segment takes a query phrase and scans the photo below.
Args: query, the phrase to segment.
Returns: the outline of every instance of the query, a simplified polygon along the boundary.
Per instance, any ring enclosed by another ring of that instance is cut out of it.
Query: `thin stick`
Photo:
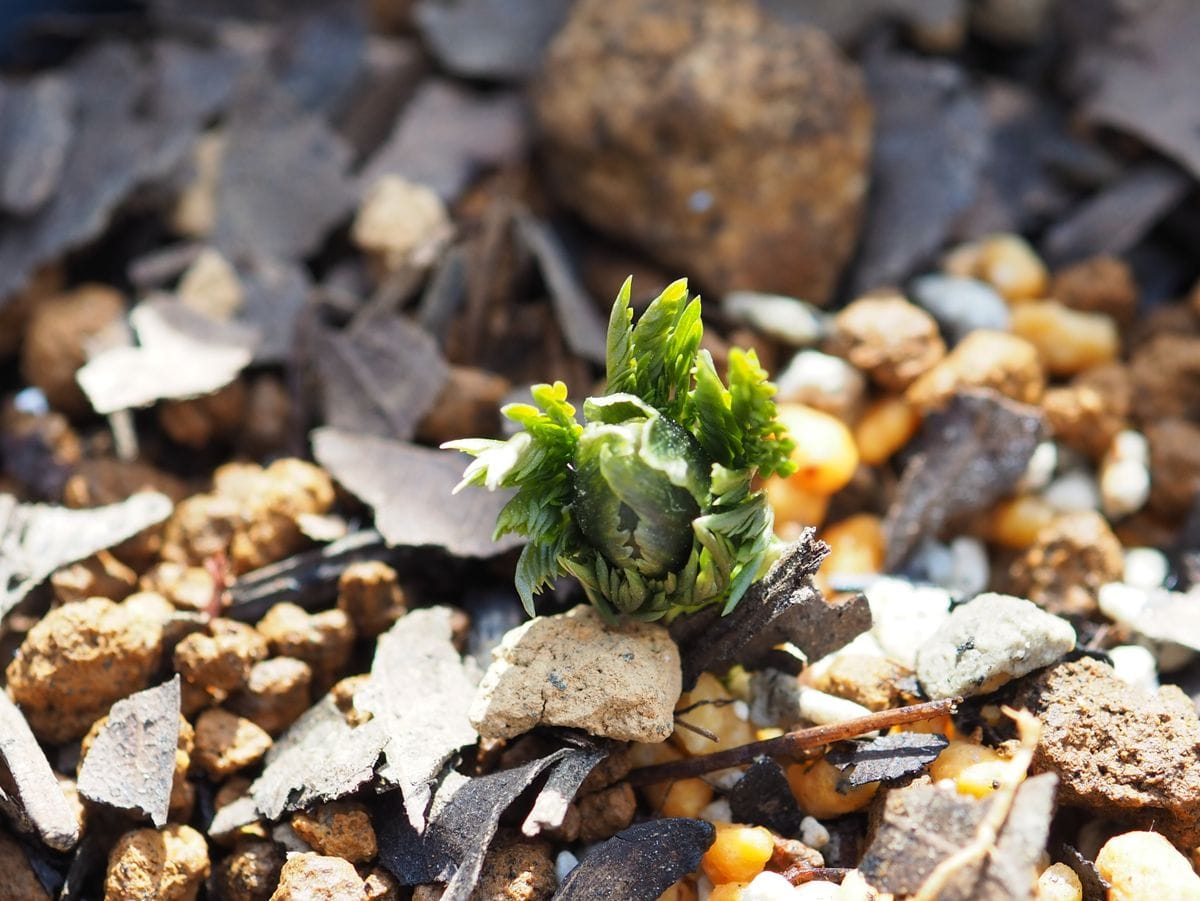
[[[782,757],[798,757],[813,749],[892,726],[931,719],[954,712],[962,698],[951,698],[882,711],[839,723],[799,730],[774,738],[755,742],[718,752],[634,769],[629,773],[628,781],[636,786],[695,776],[729,767],[748,764],[759,756]]]

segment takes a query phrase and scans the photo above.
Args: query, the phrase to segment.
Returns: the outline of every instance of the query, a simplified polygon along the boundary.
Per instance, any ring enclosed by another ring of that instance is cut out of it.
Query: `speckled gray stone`
[[[1046,612],[1030,601],[1002,594],[986,593],[955,609],[937,631],[917,652],[916,671],[923,689],[931,699],[987,694],[1013,679],[1053,663],[1076,646],[1075,629],[1065,620]]]

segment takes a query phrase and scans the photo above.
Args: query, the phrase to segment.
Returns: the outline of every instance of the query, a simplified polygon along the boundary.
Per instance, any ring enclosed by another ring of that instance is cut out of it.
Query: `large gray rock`
[[[661,742],[673,731],[673,711],[682,689],[679,651],[664,627],[653,623],[606,624],[590,606],[581,606],[560,615],[536,618],[508,632],[494,653],[495,660],[483,678],[469,717],[484,738],[510,738],[543,724],[584,729],[591,734],[622,740]]]
[[[995,690],[1013,679],[1055,662],[1075,647],[1075,631],[1068,622],[1043,610],[1029,600],[988,592],[957,608],[917,653],[916,670],[923,689],[932,699],[985,694]]]

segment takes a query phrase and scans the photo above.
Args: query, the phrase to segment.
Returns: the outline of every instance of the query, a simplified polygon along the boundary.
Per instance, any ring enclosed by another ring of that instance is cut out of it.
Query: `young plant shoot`
[[[717,603],[731,611],[753,581],[763,575],[778,552],[771,509],[763,492],[751,487],[756,475],[790,475],[793,444],[776,416],[773,388],[753,351],[731,350],[725,382],[717,374],[710,353],[700,348],[702,330],[700,297],[688,301],[686,279],[673,283],[650,304],[634,326],[627,279],[613,307],[607,335],[607,395],[585,399],[581,425],[562,382],[532,387],[533,404],[509,404],[501,412],[524,429],[507,440],[465,439],[443,445],[475,456],[456,491],[468,485],[517,489],[497,520],[496,537],[512,532],[528,538],[516,570],[515,584],[526,609],[533,616],[533,596],[557,576],[567,573],[579,579],[592,603],[609,619],[622,615],[644,620],[667,619]]]

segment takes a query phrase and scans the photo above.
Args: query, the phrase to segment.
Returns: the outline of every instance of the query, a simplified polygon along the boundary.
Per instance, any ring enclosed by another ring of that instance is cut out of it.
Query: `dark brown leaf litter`
[[[266,756],[263,772],[250,788],[256,810],[269,820],[277,820],[285,813],[304,808],[319,802],[337,800],[354,793],[372,780],[387,737],[382,724],[374,719],[357,726],[350,725],[332,696],[327,695],[296,721],[275,743]]]
[[[0,691],[0,759],[7,774],[6,785],[0,789],[0,807],[22,831],[32,831],[49,847],[58,851],[69,851],[79,839],[80,826],[57,780],[50,764],[21,712],[4,691]]]
[[[89,748],[79,774],[78,789],[81,796],[89,801],[149,819],[159,828],[166,824],[174,774],[180,727],[181,682],[178,675],[158,686],[135,693],[113,704],[106,721]]]
[[[414,828],[421,829],[440,774],[459,750],[478,741],[478,734],[467,716],[481,674],[471,658],[461,658],[452,641],[454,612],[445,606],[410,611],[378,639],[369,681],[355,693],[355,706],[371,715],[387,737],[383,750],[385,764],[380,770],[381,778],[398,786]]]
[[[1003,398],[994,392],[984,390],[957,393],[945,409],[929,416],[912,446],[915,451],[907,463],[884,522],[886,552],[885,571],[896,571],[925,537],[937,537],[944,528],[1000,499],[1011,490],[1023,473],[1045,430],[1040,409]]]
[[[554,901],[608,901],[619,898],[625,901],[654,901],[679,879],[698,868],[702,856],[715,840],[715,828],[707,821],[681,818],[666,818],[633,825],[597,847],[564,879],[554,896]]]
[[[838,787],[848,789],[874,782],[894,782],[923,772],[949,743],[944,735],[934,733],[900,732],[868,741],[847,743],[836,746],[824,758],[843,773]]]
[[[491,557],[521,545],[521,539],[511,534],[493,542],[492,534],[496,517],[509,498],[508,492],[465,491],[453,496],[452,491],[462,477],[461,454],[365,435],[323,427],[312,432],[314,457],[341,485],[375,510],[375,526],[389,544],[400,546],[436,546],[460,557]]]
[[[433,800],[428,823],[422,833],[417,831],[397,792],[382,796],[375,803],[375,818],[380,860],[403,885],[414,885],[435,882],[448,883],[442,901],[464,901],[471,895],[502,815],[546,770],[573,752],[569,749],[563,749],[515,768],[473,778],[451,773],[441,783]]]
[[[129,313],[129,321],[138,338],[138,346],[116,346],[99,353],[79,370],[77,379],[96,412],[104,414],[150,405],[159,400],[189,398],[210,394],[230,384],[251,361],[260,338],[257,330],[232,321],[220,321],[198,312],[169,296],[160,295],[142,302]]]
[[[346,431],[405,441],[412,439],[421,419],[436,403],[448,376],[448,366],[434,340],[424,329],[401,316],[376,316],[357,321],[344,330],[323,329],[316,338],[316,364],[321,376],[320,385],[325,422],[331,427]]]
[[[40,504],[19,504],[12,495],[0,494],[0,619],[4,616],[33,589],[61,567],[85,559],[98,551],[110,548],[165,520],[172,512],[173,504],[167,496],[153,492],[140,492],[121,502],[102,507],[79,510]]]
[[[522,824],[522,833],[528,837],[533,837],[544,831],[556,831],[563,823],[570,804],[589,775],[610,754],[610,748],[604,745],[595,746],[590,743],[586,746],[575,748],[554,767]]]
[[[940,862],[974,841],[978,827],[998,798],[979,800],[928,784],[918,784],[888,791],[883,802],[880,823],[859,867],[872,886],[882,891],[903,894],[916,893]],[[983,867],[977,862],[963,868],[937,896],[942,901],[1015,901],[1032,898],[1031,874],[1044,850],[1054,806],[1056,778],[1048,774],[1030,778],[1021,785],[991,853],[986,855]]]
[[[1032,769],[1057,774],[1060,781],[1059,803],[1086,808],[1092,814],[1159,831],[1182,847],[1194,848],[1200,841],[1200,721],[1189,697],[1176,686],[1166,684],[1155,693],[1121,681],[1108,666],[1088,658],[1058,664],[1026,678],[1014,698],[1014,705],[1025,707],[1039,719],[1043,726]]]
[[[810,660],[816,660],[843,646],[871,627],[871,614],[866,599],[860,595],[836,604],[827,602],[811,580],[829,548],[817,540],[811,528],[785,550],[763,579],[753,585],[732,612],[722,617],[719,606],[678,617],[670,626],[671,636],[680,647],[684,690],[691,687],[702,672],[723,672],[736,663],[749,669],[774,668],[798,672],[800,661],[776,650],[779,645],[790,642]]]
[[[792,793],[785,773],[781,765],[769,757],[761,757],[755,760],[729,792],[728,799],[734,822],[765,826],[777,833],[786,836],[795,835],[799,830],[803,815]]]

